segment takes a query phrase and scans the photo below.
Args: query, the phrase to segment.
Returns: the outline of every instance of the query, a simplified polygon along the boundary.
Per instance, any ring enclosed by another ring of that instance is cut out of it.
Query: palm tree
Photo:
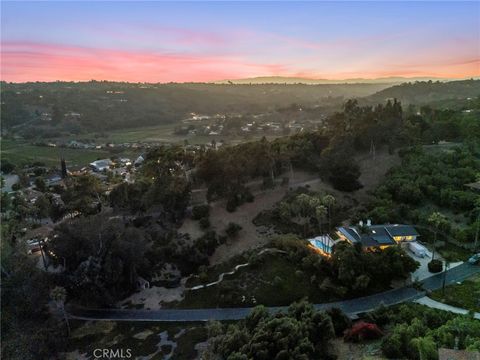
[[[322,223],[325,218],[325,217],[327,214],[327,209],[325,206],[321,205],[320,205],[315,208],[315,217],[317,218],[318,226],[320,229],[320,238],[322,239],[323,249],[324,250],[326,251],[325,236],[323,236],[322,231]]]
[[[316,216],[316,208],[322,205],[320,199],[316,197],[311,196],[307,194],[300,194],[290,203],[282,202],[280,206],[280,213],[283,218],[287,220],[290,220],[304,227],[303,228],[304,236],[306,236],[309,223],[312,217]]]
[[[442,214],[438,212],[433,212],[428,219],[429,223],[434,226],[434,239],[432,257],[432,261],[434,260],[438,230],[440,226],[446,223],[447,221],[446,217]]]
[[[325,206],[321,205],[320,205],[315,208],[315,214],[317,221],[319,225],[320,235],[322,234],[322,222],[327,214],[327,209]]]
[[[67,294],[65,288],[58,286],[57,286],[51,290],[50,295],[51,299],[55,302],[57,307],[61,310],[65,320],[67,326],[68,336],[70,336],[70,332],[71,332],[67,314],[65,310],[65,303]]]
[[[336,200],[332,195],[326,194],[322,199],[322,203],[327,207],[328,211],[328,229],[330,232],[331,228],[331,224],[332,210],[332,206],[335,204]]]

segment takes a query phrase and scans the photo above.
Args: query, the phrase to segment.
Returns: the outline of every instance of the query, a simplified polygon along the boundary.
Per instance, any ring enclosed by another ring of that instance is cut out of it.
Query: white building
[[[89,164],[92,170],[97,172],[101,172],[110,169],[110,168],[113,164],[113,162],[109,159],[103,159],[101,160],[97,160]]]

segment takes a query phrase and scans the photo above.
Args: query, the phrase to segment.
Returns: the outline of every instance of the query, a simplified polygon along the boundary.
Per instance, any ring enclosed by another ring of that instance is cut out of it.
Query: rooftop
[[[396,243],[393,237],[420,236],[413,226],[400,224],[380,224],[382,225],[350,226],[341,227],[337,228],[338,232],[346,238],[352,243],[360,243],[366,247],[377,247],[387,245],[392,245]]]

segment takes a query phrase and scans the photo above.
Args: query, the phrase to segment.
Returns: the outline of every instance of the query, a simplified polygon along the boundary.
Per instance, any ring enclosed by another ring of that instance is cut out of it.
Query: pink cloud
[[[287,70],[282,65],[269,63],[263,64],[254,64],[237,57],[205,56],[163,53],[156,52],[101,49],[26,42],[3,42],[2,47],[2,80],[18,82],[36,80],[40,81],[71,80],[78,81],[94,79],[103,80],[117,80],[137,82],[164,82],[209,81],[226,78],[256,76],[260,74],[274,75]]]
[[[1,67],[1,79],[14,82],[67,80],[82,81],[93,79],[138,82],[198,82],[261,76],[296,76],[328,79],[361,78],[372,78],[392,76],[428,76],[458,78],[480,75],[480,59],[467,54],[452,56],[436,56],[438,50],[431,49],[420,56],[400,57],[395,58],[370,56],[350,58],[327,58],[323,57],[323,61],[316,61],[314,57],[301,57],[291,58],[288,63],[268,61],[273,55],[254,61],[252,57],[238,53],[229,55],[221,54],[209,55],[147,50],[140,51],[96,48],[24,41],[18,42],[2,42]],[[187,32],[185,41],[192,41]],[[277,58],[287,61],[280,53]]]

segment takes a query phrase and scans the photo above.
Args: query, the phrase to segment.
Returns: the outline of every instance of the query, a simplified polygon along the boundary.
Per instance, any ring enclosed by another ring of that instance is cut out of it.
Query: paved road
[[[69,308],[69,317],[74,319],[93,320],[136,321],[189,322],[215,320],[237,320],[245,318],[253,308],[221,308],[199,309],[172,309],[150,310],[112,309],[89,309]],[[412,287],[403,287],[365,297],[331,303],[315,304],[315,308],[320,310],[338,307],[351,317],[355,317],[357,314],[371,311],[381,304],[389,306],[404,302],[416,300],[424,296],[426,292],[417,290]],[[465,263],[447,271],[446,282],[448,284],[463,280],[475,274],[480,272],[480,267]],[[440,273],[422,281],[425,290],[434,290],[442,287],[444,274]],[[282,307],[268,307],[269,311],[273,313],[286,310],[287,306]]]
[[[468,314],[469,312],[468,310],[461,308],[456,307],[436,301],[426,296],[419,299],[415,300],[416,303],[422,304],[429,307],[458,314]],[[476,312],[472,314],[474,318],[480,320],[480,313]]]

